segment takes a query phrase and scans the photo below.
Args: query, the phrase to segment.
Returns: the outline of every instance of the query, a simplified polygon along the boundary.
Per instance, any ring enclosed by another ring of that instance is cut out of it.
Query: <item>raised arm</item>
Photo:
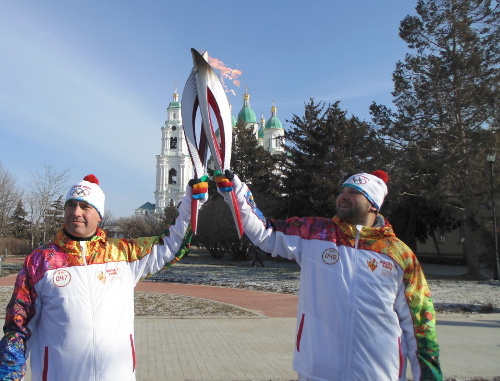
[[[200,206],[208,200],[208,184],[205,182],[190,182],[186,189],[186,193],[179,205],[179,214],[173,225],[168,226],[166,230],[159,236],[153,237],[144,237],[133,240],[127,243],[132,270],[135,275],[137,283],[142,277],[158,272],[170,263],[179,259],[189,250],[189,245],[191,241],[193,233],[190,228],[191,210],[191,203],[194,197],[197,200]]]
[[[293,226],[293,221],[297,221],[300,219],[291,219],[286,221],[267,219],[262,212],[258,209],[252,194],[250,190],[246,184],[240,181],[237,175],[232,174],[230,171],[226,171],[224,179],[216,179],[219,193],[222,195],[227,203],[232,202],[228,196],[228,192],[234,189],[242,220],[244,231],[252,243],[273,256],[279,256],[300,262],[300,249],[301,241],[300,230],[293,231],[286,226]]]

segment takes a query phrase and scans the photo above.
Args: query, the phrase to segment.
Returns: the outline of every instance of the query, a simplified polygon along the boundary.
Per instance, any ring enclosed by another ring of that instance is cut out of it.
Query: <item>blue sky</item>
[[[278,116],[286,129],[293,114],[303,115],[304,105],[310,98],[329,103],[340,101],[340,108],[362,119],[369,119],[368,107],[373,101],[391,106],[392,76],[396,61],[402,60],[408,50],[398,35],[399,22],[408,14],[415,14],[415,1],[404,0],[356,1],[318,0],[305,1],[265,0],[239,1],[167,0],[107,0],[37,1],[2,1],[0,8],[0,164],[16,178],[18,186],[26,189],[32,173],[42,171],[42,163],[49,163],[58,171],[68,169],[68,187],[90,173],[97,175],[106,194],[106,208],[116,217],[132,216],[135,209],[147,201],[154,203],[156,159],[161,147],[161,130],[166,118],[166,109],[176,87],[180,95],[192,67],[191,48],[207,52],[227,66],[241,71],[240,87],[226,80],[225,84],[237,95],[227,94],[235,116],[241,108],[243,92],[248,88],[252,108],[258,117],[269,118],[273,100],[278,108]]]

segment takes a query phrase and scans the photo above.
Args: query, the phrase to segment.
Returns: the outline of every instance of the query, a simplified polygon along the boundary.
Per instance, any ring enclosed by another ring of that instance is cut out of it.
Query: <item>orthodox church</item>
[[[166,207],[177,206],[184,195],[186,186],[194,175],[193,166],[189,154],[182,123],[181,103],[176,89],[173,95],[173,99],[167,108],[167,119],[161,129],[162,137],[160,154],[156,156],[156,174],[155,205],[148,202],[135,210],[135,215],[163,214]],[[273,102],[270,118],[266,121],[263,115],[258,123],[256,116],[250,105],[250,95],[247,90],[243,96],[243,105],[236,118],[232,115],[232,122],[233,128],[239,120],[253,128],[259,145],[263,147],[272,154],[283,152],[282,143],[285,137],[283,125],[277,116],[277,109]]]

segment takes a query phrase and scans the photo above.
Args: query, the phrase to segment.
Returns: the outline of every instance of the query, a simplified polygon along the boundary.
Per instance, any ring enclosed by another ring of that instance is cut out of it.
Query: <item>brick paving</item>
[[[135,290],[149,292],[161,292],[210,299],[248,309],[258,313],[258,317],[215,318],[193,317],[172,318],[136,317],[136,340],[138,360],[137,381],[169,380],[180,381],[208,380],[213,381],[284,381],[297,380],[297,375],[291,368],[293,352],[297,295],[270,293],[250,290],[180,284],[151,282],[147,281],[138,284]],[[491,380],[495,377],[500,377],[499,346],[500,314],[438,314],[437,333],[441,348],[441,361],[445,378],[464,380],[480,376],[484,380]],[[15,276],[0,278],[0,286],[10,286],[14,284]],[[24,381],[32,381],[28,374]]]

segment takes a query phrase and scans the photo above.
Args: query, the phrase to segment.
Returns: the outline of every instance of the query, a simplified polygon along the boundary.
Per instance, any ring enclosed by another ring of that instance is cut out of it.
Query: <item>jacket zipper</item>
[[[90,272],[86,258],[86,246],[84,242],[79,242],[82,250],[82,256],[84,264],[86,270],[87,278],[88,285],[87,290],[89,292],[89,296],[91,313],[91,323],[90,325],[92,341],[91,350],[92,356],[91,356],[93,363],[93,369],[92,371],[94,380],[97,380],[97,361],[95,353],[96,344],[95,321],[95,313],[92,282]]]
[[[351,275],[350,273],[351,280],[350,305],[349,324],[348,331],[351,338],[354,331],[354,315],[356,311],[355,307],[357,295],[357,281],[356,277],[358,257],[357,253],[362,226],[358,224],[356,227],[357,231],[356,235],[353,255],[349,259],[351,263]],[[346,352],[346,366],[343,372],[348,372],[352,367],[352,340],[350,340],[347,345]],[[343,379],[350,379],[349,375],[344,374]]]

